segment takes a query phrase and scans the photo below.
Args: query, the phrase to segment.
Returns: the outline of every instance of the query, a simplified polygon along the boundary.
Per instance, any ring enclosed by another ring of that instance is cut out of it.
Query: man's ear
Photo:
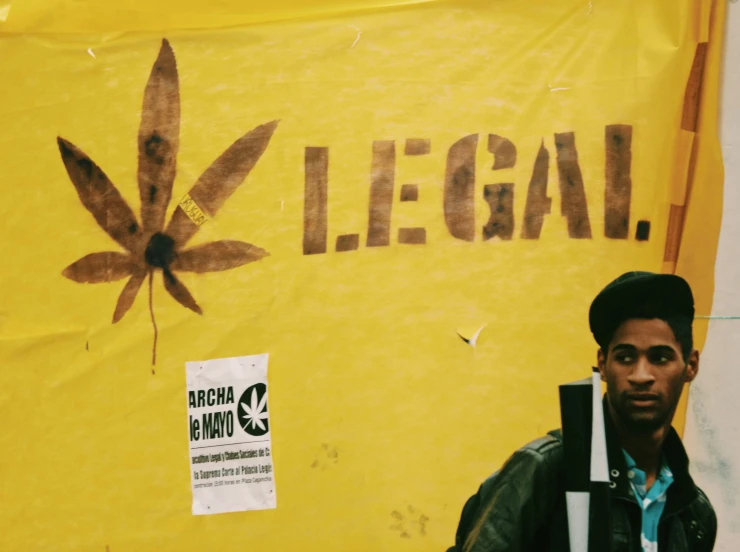
[[[689,356],[687,363],[685,374],[685,382],[688,383],[694,380],[698,373],[699,369],[699,365],[700,355],[698,350],[694,349]]]
[[[606,380],[605,372],[606,366],[606,357],[604,353],[603,349],[599,348],[597,355],[597,364],[601,377],[601,381],[605,382]]]

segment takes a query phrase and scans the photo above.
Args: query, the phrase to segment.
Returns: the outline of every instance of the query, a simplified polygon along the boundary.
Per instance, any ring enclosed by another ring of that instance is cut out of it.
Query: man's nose
[[[652,384],[655,380],[650,364],[645,357],[640,357],[634,365],[633,369],[628,376],[628,379],[630,383],[636,386],[644,386]]]

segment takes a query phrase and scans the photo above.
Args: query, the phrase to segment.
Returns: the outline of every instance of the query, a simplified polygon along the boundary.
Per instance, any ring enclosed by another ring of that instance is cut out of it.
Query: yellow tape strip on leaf
[[[193,223],[200,227],[208,220],[208,217],[189,194],[185,194],[179,203],[179,207],[183,210]]]

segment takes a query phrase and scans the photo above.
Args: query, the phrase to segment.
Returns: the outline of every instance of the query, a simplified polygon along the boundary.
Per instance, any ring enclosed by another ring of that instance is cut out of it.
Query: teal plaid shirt
[[[627,452],[623,450],[627,466],[627,474],[637,501],[642,510],[642,520],[641,541],[643,552],[658,552],[658,525],[665,506],[667,491],[673,481],[673,475],[664,458],[662,466],[656,479],[649,491],[646,488],[646,473],[636,467],[635,462]]]

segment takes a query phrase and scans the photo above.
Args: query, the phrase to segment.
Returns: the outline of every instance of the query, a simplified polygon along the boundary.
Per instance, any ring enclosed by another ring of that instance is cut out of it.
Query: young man
[[[619,277],[602,290],[592,303],[589,316],[591,330],[599,347],[597,358],[600,374],[607,387],[604,403],[604,415],[611,484],[612,552],[709,552],[713,549],[717,525],[715,513],[707,497],[694,483],[688,472],[688,459],[679,437],[671,425],[684,384],[695,379],[699,368],[699,352],[693,348],[692,325],[694,314],[693,295],[687,282],[678,276],[643,272],[630,272]],[[447,552],[550,552],[569,551],[565,493],[562,436],[558,429],[515,452],[500,470],[487,479],[465,505],[456,536],[456,545]]]

